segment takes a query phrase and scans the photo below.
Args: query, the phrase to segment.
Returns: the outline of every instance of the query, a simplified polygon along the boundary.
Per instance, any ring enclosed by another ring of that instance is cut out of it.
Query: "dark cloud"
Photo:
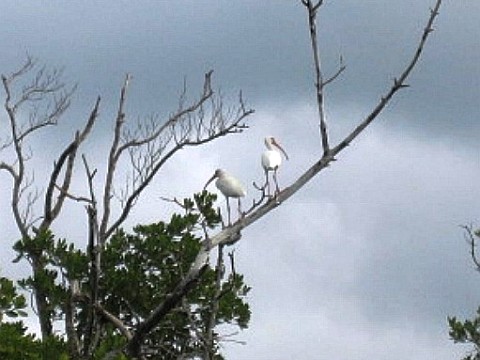
[[[124,2],[107,3],[89,2],[67,5],[5,2],[0,39],[5,50],[0,63],[2,71],[6,71],[19,61],[26,51],[53,65],[66,65],[69,78],[80,83],[80,104],[91,103],[97,94],[104,95],[109,102],[116,95],[124,74],[130,71],[134,76],[132,107],[137,113],[166,112],[172,108],[184,77],[188,79],[193,89],[201,80],[203,72],[211,68],[216,70],[217,83],[228,93],[243,89],[246,96],[257,107],[268,102],[274,106],[303,100],[312,96],[311,56],[304,8],[293,2],[202,2],[188,1],[176,6],[167,2],[145,2],[141,4]],[[327,75],[336,71],[339,55],[345,59],[347,70],[339,81],[329,88],[331,107],[340,107],[352,100],[369,110],[402,69],[412,54],[429,12],[429,4],[411,0],[393,3],[377,0],[367,2],[347,1],[326,3],[320,17],[322,58]],[[409,82],[413,87],[403,92],[395,103],[414,115],[407,125],[414,130],[434,135],[473,137],[459,123],[477,130],[477,118],[470,113],[478,109],[480,66],[478,62],[480,51],[476,37],[480,29],[475,15],[479,5],[471,2],[445,3],[434,34],[427,46],[425,54]]]

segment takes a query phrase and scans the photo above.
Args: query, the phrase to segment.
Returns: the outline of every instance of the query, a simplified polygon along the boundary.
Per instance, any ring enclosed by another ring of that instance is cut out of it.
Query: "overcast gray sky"
[[[243,240],[236,245],[237,269],[253,287],[249,298],[253,312],[250,328],[236,337],[248,345],[225,344],[225,350],[231,360],[264,359],[441,359],[459,358],[466,348],[449,342],[446,315],[471,316],[480,302],[479,276],[473,269],[459,224],[479,223],[480,175],[478,136],[480,132],[480,2],[475,0],[445,1],[424,55],[408,82],[412,87],[402,91],[369,129],[326,170],[283,205],[244,232]],[[51,66],[64,66],[67,79],[79,87],[65,120],[70,123],[53,134],[43,134],[31,145],[44,151],[35,162],[39,179],[51,167],[53,150],[70,139],[72,127],[80,126],[97,95],[103,98],[99,128],[85,150],[94,150],[99,165],[107,145],[120,86],[126,72],[134,75],[127,110],[132,119],[156,112],[166,117],[174,107],[185,76],[194,95],[206,71],[213,68],[215,85],[233,99],[240,89],[256,112],[250,119],[251,129],[243,135],[224,139],[200,149],[184,151],[168,166],[136,208],[130,223],[154,221],[168,214],[167,206],[159,200],[159,196],[187,196],[200,189],[216,167],[225,168],[248,184],[262,176],[259,160],[265,134],[278,136],[291,158],[281,169],[280,182],[286,186],[315,160],[320,152],[314,99],[310,48],[305,12],[299,1],[190,1],[21,1],[3,1],[0,16],[0,73],[14,71],[28,53]],[[333,142],[346,134],[371,109],[411,57],[434,0],[325,1],[319,20],[321,53],[326,75],[334,72],[341,54],[348,68],[328,90],[326,106]],[[17,237],[8,208],[8,176],[0,174],[2,247],[8,256],[2,256],[1,273],[13,276],[27,273],[27,265],[12,265],[11,243]],[[81,206],[69,206],[67,215],[55,230],[82,245],[84,235],[72,219],[84,215]]]

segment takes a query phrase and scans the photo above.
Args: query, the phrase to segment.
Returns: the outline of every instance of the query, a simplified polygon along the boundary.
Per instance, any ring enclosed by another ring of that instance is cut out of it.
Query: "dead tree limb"
[[[11,145],[16,160],[11,164],[0,162],[0,169],[6,170],[12,177],[13,181],[11,203],[12,209],[17,226],[23,238],[29,238],[29,229],[32,223],[28,216],[33,214],[32,207],[38,196],[27,195],[22,216],[22,195],[26,193],[31,184],[26,173],[25,164],[30,155],[26,153],[23,146],[26,139],[44,127],[56,125],[58,120],[70,105],[70,100],[75,88],[67,89],[65,85],[61,82],[62,70],[47,70],[45,66],[38,68],[37,63],[34,59],[29,56],[20,69],[8,75],[1,75],[3,87],[6,95],[4,105],[5,110],[8,116],[10,131],[10,139],[0,148],[4,150]],[[91,127],[87,126],[65,151],[53,172],[51,179],[57,178],[66,160],[67,168],[65,172],[64,182],[62,189],[67,190],[71,175],[72,159],[72,148],[81,143]],[[51,181],[47,192],[45,212],[41,228],[46,228],[47,223],[51,223],[58,213],[66,196],[66,192],[61,192],[53,209],[51,207],[51,199],[56,183]],[[22,76],[37,69],[37,70],[30,82],[21,86]],[[17,117],[19,109],[24,107],[28,110],[28,121]],[[39,102],[45,106],[38,106]]]
[[[333,149],[332,153],[336,155],[347,146],[372,122],[385,107],[398,90],[408,87],[409,85],[405,83],[418,61],[424,49],[425,44],[430,34],[434,31],[433,26],[435,19],[438,15],[442,0],[437,0],[435,6],[431,9],[431,13],[427,23],[424,29],[419,43],[412,58],[400,76],[394,79],[393,84],[384,96],[382,96],[379,102],[368,116],[346,137]]]
[[[314,3],[310,0],[302,0],[302,4],[307,8],[311,43],[313,57],[315,72],[315,83],[316,95],[319,118],[319,124],[323,150],[324,155],[328,154],[330,149],[329,146],[328,131],[326,122],[326,118],[324,100],[324,86],[338,76],[343,71],[342,66],[337,74],[326,82],[324,82],[321,66],[321,61],[317,38],[317,30],[316,26],[317,18],[317,11],[323,3],[323,0]]]
[[[152,121],[142,137],[141,131],[133,132],[123,130],[125,115],[123,110],[128,82],[128,75],[122,89],[112,145],[111,145],[103,196],[103,214],[100,224],[99,236],[102,243],[120,227],[128,216],[140,195],[148,186],[166,162],[175,154],[183,148],[202,145],[229,134],[238,133],[249,127],[245,124],[245,119],[255,111],[246,108],[241,94],[239,104],[235,109],[224,109],[221,97],[215,96],[211,83],[211,70],[205,76],[202,92],[197,100],[192,101],[189,105],[185,105],[184,95],[180,100],[179,109],[162,124]],[[125,150],[129,152],[133,173],[130,191],[126,191],[122,204],[122,208],[118,217],[112,219],[111,212],[111,201],[113,197],[113,185],[117,166]]]
[[[30,239],[30,230],[34,230],[32,235],[36,236],[48,228],[60,212],[70,184],[75,153],[78,146],[88,134],[96,116],[96,109],[93,114],[92,118],[82,132],[77,133],[74,140],[62,154],[52,173],[45,200],[45,210],[42,222],[38,229],[33,228],[33,206],[38,197],[38,189],[30,190],[30,186],[33,185],[33,175],[27,174],[26,163],[31,157],[30,153],[24,149],[27,139],[47,126],[57,125],[59,119],[70,105],[70,100],[75,88],[68,89],[61,81],[62,71],[57,69],[49,70],[45,67],[38,68],[36,61],[28,56],[26,61],[20,69],[10,74],[1,76],[5,97],[4,108],[7,114],[10,133],[9,138],[1,147],[2,152],[11,147],[14,159],[10,164],[4,161],[0,162],[0,170],[5,170],[11,175],[13,182],[11,198],[11,206],[15,221],[23,240]],[[34,294],[43,338],[52,334],[52,310],[49,306],[46,290],[39,285],[35,289]],[[34,281],[39,281],[47,264],[41,250],[32,248],[26,250],[32,267]],[[55,204],[52,199],[57,180],[65,163],[64,180]],[[36,71],[29,82],[22,85],[23,75]],[[17,115],[22,108],[22,116]]]
[[[480,261],[478,258],[476,249],[477,245],[476,239],[477,233],[473,231],[472,226],[468,226],[464,225],[465,226],[460,226],[464,229],[465,233],[465,239],[470,247],[470,254],[477,271],[480,271]]]
[[[65,149],[55,163],[54,168],[51,174],[45,197],[44,208],[44,217],[39,229],[45,229],[49,228],[56,217],[60,214],[64,201],[67,196],[69,188],[71,183],[75,161],[78,149],[81,144],[88,136],[94,124],[97,117],[100,101],[100,97],[98,97],[93,109],[83,130],[76,133],[74,139]],[[65,168],[62,185],[59,186],[57,181],[65,164]],[[58,186],[60,190],[55,203],[53,203],[53,195],[54,191]]]

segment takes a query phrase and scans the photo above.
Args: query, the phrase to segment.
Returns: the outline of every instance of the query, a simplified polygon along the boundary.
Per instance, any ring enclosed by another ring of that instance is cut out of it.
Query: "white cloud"
[[[472,269],[459,225],[475,218],[480,208],[476,201],[480,194],[476,181],[480,173],[476,156],[469,148],[450,148],[440,142],[414,138],[388,131],[388,125],[373,126],[330,167],[296,196],[246,231],[237,251],[238,271],[244,272],[252,286],[251,301],[253,312],[251,328],[239,337],[248,341],[247,347],[228,346],[231,359],[277,359],[306,358],[325,359],[334,357],[342,359],[355,358],[423,359],[427,356],[439,359],[452,359],[466,349],[454,345],[448,338],[447,315],[471,315],[478,304],[477,274]],[[279,129],[285,134],[284,143],[301,140],[292,150],[296,155],[282,170],[283,178],[294,178],[293,167],[297,173],[304,160],[311,158],[312,134],[302,139],[290,123]],[[299,118],[309,113],[304,108]],[[277,118],[275,114],[269,114],[269,119]],[[391,117],[388,121],[402,121]],[[288,129],[295,135],[288,136]]]

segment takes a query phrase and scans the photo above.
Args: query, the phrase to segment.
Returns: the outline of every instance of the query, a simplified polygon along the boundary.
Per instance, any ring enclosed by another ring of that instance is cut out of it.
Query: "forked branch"
[[[477,233],[473,231],[472,227],[470,226],[460,226],[464,229],[465,233],[465,239],[470,247],[470,254],[477,271],[480,271],[480,261],[477,256],[477,244],[476,239]]]
[[[332,150],[332,154],[335,155],[345,148],[373,121],[386,106],[397,91],[409,86],[405,83],[418,61],[424,49],[425,44],[429,35],[434,31],[433,26],[435,19],[438,15],[442,0],[437,0],[435,5],[431,12],[427,23],[424,29],[419,43],[412,58],[400,76],[394,79],[393,84],[386,94],[382,96],[379,102],[368,116],[346,137]]]
[[[239,133],[248,127],[245,122],[246,118],[254,112],[246,108],[242,97],[240,94],[238,107],[231,109],[225,109],[221,97],[216,95],[211,86],[211,77],[212,73],[210,70],[205,76],[202,92],[197,99],[186,105],[185,90],[180,99],[179,109],[162,124],[153,119],[144,128],[149,131],[123,131],[123,138],[121,134],[125,116],[121,110],[117,118],[114,139],[109,156],[108,169],[103,197],[104,205],[104,211],[100,227],[100,236],[103,242],[125,221],[139,196],[148,186],[166,162],[181,149],[191,146],[197,146],[214,140],[228,134]],[[111,220],[111,201],[113,193],[113,184],[117,165],[126,149],[133,169],[128,190],[123,192],[122,207],[120,214],[116,219]],[[126,82],[123,89],[119,107],[123,109],[124,97],[124,89],[128,83]]]
[[[73,140],[64,150],[55,164],[51,174],[45,197],[44,210],[44,218],[40,227],[41,229],[45,229],[49,228],[53,220],[58,216],[61,211],[65,198],[68,197],[68,193],[72,178],[75,161],[78,149],[81,144],[88,136],[97,118],[100,101],[100,97],[98,97],[85,126],[82,131],[77,131]],[[57,184],[59,177],[64,166],[66,167],[63,176],[62,186]],[[59,193],[54,203],[53,201],[53,196],[55,188],[59,188]]]
[[[24,150],[24,143],[29,136],[46,126],[56,125],[59,118],[69,106],[71,97],[76,87],[67,89],[61,81],[62,70],[47,70],[45,66],[38,69],[36,61],[29,56],[20,69],[10,74],[1,76],[5,97],[4,107],[8,116],[10,131],[9,139],[0,145],[0,150],[5,150],[11,146],[14,154],[14,161],[10,164],[0,161],[0,170],[5,170],[11,175],[13,180],[11,204],[15,220],[22,237],[28,237],[29,229],[32,223],[29,219],[33,214],[32,208],[37,197],[37,189],[32,192],[27,191],[32,184],[26,174],[25,164],[29,159],[31,155]],[[37,69],[30,82],[22,85],[22,76]],[[28,115],[28,120],[16,116],[20,108],[25,108]],[[22,194],[27,194],[26,201],[22,201]],[[59,196],[59,200],[66,195]]]

